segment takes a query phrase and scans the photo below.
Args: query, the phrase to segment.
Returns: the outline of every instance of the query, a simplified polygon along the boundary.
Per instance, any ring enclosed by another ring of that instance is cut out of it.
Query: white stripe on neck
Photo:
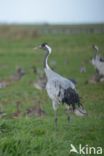
[[[53,49],[50,49],[52,48],[47,45],[45,45],[45,46],[49,52],[50,55],[52,50]]]
[[[50,69],[49,65],[48,64],[48,58],[49,54],[51,54],[52,49],[50,49],[52,48],[47,45],[45,45],[46,48],[49,53],[46,59],[46,68],[49,69]]]

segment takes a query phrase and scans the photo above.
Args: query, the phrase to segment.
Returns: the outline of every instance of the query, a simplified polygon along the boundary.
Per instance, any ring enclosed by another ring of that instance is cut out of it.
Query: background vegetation
[[[85,32],[70,33],[66,34],[63,30],[60,34],[58,26],[54,27],[54,31],[57,27],[56,31],[44,32],[41,31],[44,26],[39,27],[33,26],[0,26],[0,82],[5,81],[9,81],[11,75],[15,73],[17,67],[21,67],[25,70],[25,74],[21,80],[11,83],[6,87],[0,89],[0,108],[2,112],[5,112],[5,115],[0,117],[0,156],[44,156],[62,156],[75,155],[70,152],[70,144],[74,144],[78,148],[79,144],[92,146],[96,147],[99,146],[103,147],[104,143],[103,135],[104,129],[103,125],[104,121],[104,83],[91,84],[87,84],[86,81],[93,75],[95,71],[93,67],[90,62],[92,55],[92,44],[97,44],[100,48],[100,52],[104,55],[104,34],[91,31],[87,33]],[[40,70],[43,70],[43,63],[44,52],[40,51],[34,51],[32,48],[42,43],[43,42],[47,42],[53,48],[53,52],[49,59],[49,63],[51,67],[52,61],[56,62],[54,66],[54,70],[64,76],[70,78],[74,78],[77,82],[77,88],[81,97],[85,107],[88,113],[88,116],[83,118],[75,116],[74,114],[71,114],[71,120],[70,124],[67,123],[65,109],[62,105],[58,111],[58,127],[55,131],[54,124],[54,115],[50,100],[49,99],[45,90],[38,90],[33,86],[33,82],[36,80],[37,76],[33,71],[33,66]],[[47,114],[40,117],[33,116],[28,116],[25,110],[35,106],[40,106]],[[16,117],[13,116],[13,114],[16,110],[16,102],[19,101],[20,105],[20,114]],[[86,68],[86,73],[80,73],[80,67],[83,63]],[[66,30],[66,27],[62,29]],[[51,29],[53,30],[53,26]]]

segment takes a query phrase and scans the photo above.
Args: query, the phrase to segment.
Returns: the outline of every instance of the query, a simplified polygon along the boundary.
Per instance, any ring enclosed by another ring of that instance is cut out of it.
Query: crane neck
[[[48,58],[51,53],[51,48],[48,46],[46,46],[46,51],[44,59],[44,69],[50,69],[50,68],[48,64]]]
[[[95,44],[93,47],[94,50],[93,55],[94,59],[96,59],[96,57],[99,51],[99,49]]]
[[[96,59],[97,53],[98,55],[98,50],[96,49],[94,49],[93,54],[94,59]]]

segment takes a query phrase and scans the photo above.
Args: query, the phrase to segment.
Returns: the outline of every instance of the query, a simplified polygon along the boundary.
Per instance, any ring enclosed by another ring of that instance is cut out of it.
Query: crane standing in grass
[[[67,104],[69,106],[71,105],[73,109],[73,111],[76,115],[83,116],[87,113],[86,112],[83,108],[82,104],[80,102],[80,98],[76,90],[75,85],[72,81],[68,79],[63,77],[55,72],[49,67],[48,62],[48,56],[51,54],[52,50],[48,45],[47,43],[44,43],[39,46],[33,49],[35,49],[40,48],[44,50],[45,50],[46,54],[45,52],[44,65],[44,69],[47,79],[46,89],[48,94],[48,95],[52,101],[52,103],[55,114],[54,121],[55,119],[55,126],[57,126],[57,109],[60,103]],[[68,120],[70,120],[69,114],[68,116]],[[78,105],[78,109],[77,107]]]
[[[92,63],[95,68],[97,73],[99,77],[99,78],[103,76],[104,78],[104,57],[102,57],[98,54],[99,52],[99,50],[98,46],[94,45],[92,46],[94,50],[94,54],[92,55],[94,55],[92,59]]]

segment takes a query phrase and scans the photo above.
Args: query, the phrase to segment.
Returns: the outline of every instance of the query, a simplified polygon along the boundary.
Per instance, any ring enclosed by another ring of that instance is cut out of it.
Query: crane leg
[[[69,110],[67,110],[67,119],[68,123],[70,123],[70,119]]]
[[[70,116],[68,114],[67,118],[69,124],[70,122]]]
[[[57,115],[57,111],[55,111],[54,114],[54,120],[55,128],[57,128],[57,124],[58,120]]]
[[[70,107],[67,105],[66,104],[66,108],[67,120],[69,124],[70,122],[70,118],[69,111]]]
[[[57,101],[52,101],[54,112],[54,118],[55,128],[57,128],[57,124],[58,120],[57,113],[58,104]]]

